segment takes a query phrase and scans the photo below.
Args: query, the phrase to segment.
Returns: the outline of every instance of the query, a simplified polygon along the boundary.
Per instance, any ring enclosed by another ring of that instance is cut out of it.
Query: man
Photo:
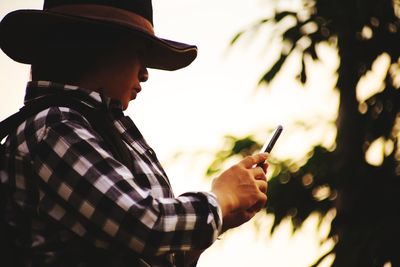
[[[57,106],[48,108],[29,118],[9,135],[6,145],[6,158],[0,179],[14,189],[7,203],[7,222],[16,234],[14,244],[20,251],[16,263],[26,266],[188,266],[195,263],[201,252],[212,244],[221,233],[251,219],[266,203],[266,164],[261,168],[255,165],[266,160],[267,154],[258,154],[244,159],[214,179],[210,192],[188,192],[178,197],[174,196],[167,177],[154,153],[132,121],[121,113],[141,90],[141,84],[149,78],[147,68],[174,70],[188,66],[197,56],[197,47],[156,37],[153,30],[151,0],[45,0],[43,10],[18,10],[7,15],[0,24],[0,46],[5,53],[16,61],[32,65],[32,81],[28,83],[25,100],[26,105],[49,94],[63,96],[72,95],[88,106],[101,106],[106,113],[98,115],[112,120],[110,127],[115,128],[124,145],[128,149],[132,162],[117,160],[109,144],[77,109]]]

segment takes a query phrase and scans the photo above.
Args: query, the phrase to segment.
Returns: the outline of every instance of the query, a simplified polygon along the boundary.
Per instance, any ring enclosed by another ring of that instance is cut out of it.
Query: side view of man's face
[[[127,108],[130,101],[136,98],[138,93],[142,90],[141,83],[147,81],[148,77],[148,72],[144,60],[144,44],[135,39],[124,36],[112,35],[108,35],[106,41],[101,40],[100,37],[80,36],[83,38],[74,38],[62,40],[49,51],[40,57],[40,61],[32,65],[32,80],[42,80],[77,86],[90,90],[100,92],[113,99],[119,100],[121,102],[123,109]]]
[[[128,106],[130,101],[136,98],[138,93],[142,90],[141,83],[147,81],[148,77],[148,71],[141,58],[140,52],[131,45],[130,45],[129,41],[122,41],[113,48],[102,55],[99,55],[98,62],[92,71],[91,71],[81,80],[81,86],[87,89],[96,91],[101,90],[106,96],[120,101],[125,110]]]

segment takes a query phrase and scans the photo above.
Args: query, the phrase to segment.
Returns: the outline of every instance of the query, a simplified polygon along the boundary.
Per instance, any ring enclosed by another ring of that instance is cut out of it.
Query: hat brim
[[[66,28],[82,31],[85,30],[89,32],[94,29],[98,32],[102,30],[106,33],[114,32],[128,35],[134,37],[135,42],[143,42],[145,51],[145,55],[144,60],[147,67],[152,68],[166,70],[176,70],[187,66],[197,57],[197,48],[196,46],[165,39],[149,34],[141,29],[129,24],[104,19],[100,20],[96,19],[62,14],[58,13],[39,10],[18,10],[8,14],[0,23],[0,47],[9,57],[18,62],[28,64],[33,64],[49,54],[52,49],[54,50],[51,33],[59,32]],[[108,38],[105,33],[104,38]],[[75,41],[79,44],[79,39]]]

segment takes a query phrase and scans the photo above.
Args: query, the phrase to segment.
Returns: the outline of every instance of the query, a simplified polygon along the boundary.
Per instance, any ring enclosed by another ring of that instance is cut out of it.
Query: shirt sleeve
[[[195,249],[205,249],[213,243],[220,232],[222,221],[221,211],[215,196],[208,192],[189,192],[175,198],[161,198],[153,196],[150,188],[144,188],[140,186],[130,170],[114,158],[98,134],[91,129],[87,121],[83,118],[78,116],[74,119],[67,118],[58,110],[59,119],[54,114],[51,120],[46,120],[46,127],[32,154],[33,166],[40,179],[41,192],[38,209],[79,235],[90,240],[97,246],[102,246],[102,241],[117,242],[140,254],[149,256]]]

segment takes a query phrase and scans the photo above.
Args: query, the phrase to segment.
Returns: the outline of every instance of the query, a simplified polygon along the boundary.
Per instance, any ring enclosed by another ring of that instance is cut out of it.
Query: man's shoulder
[[[49,129],[57,127],[61,124],[68,125],[71,127],[76,127],[85,128],[90,127],[90,124],[86,118],[82,115],[80,111],[71,108],[55,106],[46,108],[29,117],[14,130],[10,133],[10,137],[15,136],[17,143],[23,143],[27,140],[30,140],[32,142],[40,142],[49,130]]]

